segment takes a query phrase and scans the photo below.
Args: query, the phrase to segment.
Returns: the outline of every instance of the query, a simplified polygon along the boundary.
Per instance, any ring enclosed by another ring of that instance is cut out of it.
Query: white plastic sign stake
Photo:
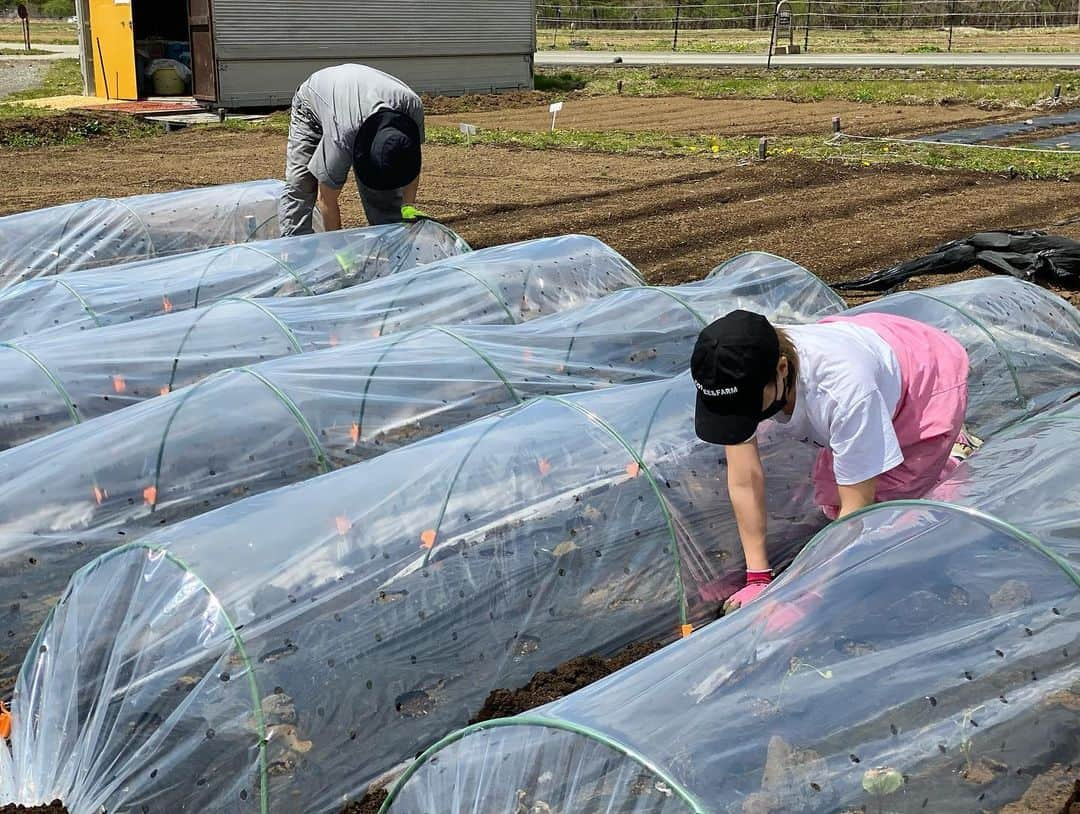
[[[467,144],[471,144],[471,137],[477,134],[477,130],[476,126],[470,124],[462,123],[459,126],[459,131],[467,136]]]
[[[556,102],[549,105],[549,111],[552,115],[551,132],[554,132],[557,113],[563,109],[563,102]]]

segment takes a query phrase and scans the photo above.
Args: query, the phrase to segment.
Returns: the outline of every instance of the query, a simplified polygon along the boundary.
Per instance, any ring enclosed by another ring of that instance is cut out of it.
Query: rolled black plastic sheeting
[[[903,262],[853,281],[832,284],[838,290],[893,290],[913,277],[934,274],[955,274],[977,265],[997,274],[1005,274],[1029,281],[1045,281],[1069,287],[1080,287],[1080,241],[1035,230],[1019,231],[1004,231],[980,232],[966,239],[945,243],[926,256]]]

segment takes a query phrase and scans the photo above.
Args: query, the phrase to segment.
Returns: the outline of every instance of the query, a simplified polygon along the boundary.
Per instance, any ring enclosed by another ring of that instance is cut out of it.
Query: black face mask
[[[760,417],[762,421],[770,419],[780,412],[786,406],[787,402],[786,394],[787,390],[787,378],[785,377],[783,381],[784,388],[781,395],[762,413]]]

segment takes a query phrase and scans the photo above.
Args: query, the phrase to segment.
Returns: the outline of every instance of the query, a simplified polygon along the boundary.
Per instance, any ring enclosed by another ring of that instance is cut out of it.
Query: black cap
[[[753,436],[761,419],[763,392],[768,383],[775,380],[780,351],[777,333],[764,316],[743,310],[736,310],[710,324],[699,335],[691,360],[691,373],[697,389],[695,426],[698,437],[709,443],[729,445],[743,443]]]
[[[412,118],[395,110],[383,109],[375,112],[365,120],[357,136],[354,155],[354,170],[359,181],[373,190],[392,190],[405,187],[419,176],[422,163],[420,129]]]

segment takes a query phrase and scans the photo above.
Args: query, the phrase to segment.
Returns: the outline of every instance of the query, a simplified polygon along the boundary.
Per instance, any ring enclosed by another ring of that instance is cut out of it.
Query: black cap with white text
[[[743,310],[736,310],[717,320],[701,331],[692,355],[691,372],[697,391],[695,426],[698,438],[710,443],[728,445],[740,444],[752,438],[761,419],[763,392],[768,383],[775,380],[780,348],[776,331],[764,316]]]

